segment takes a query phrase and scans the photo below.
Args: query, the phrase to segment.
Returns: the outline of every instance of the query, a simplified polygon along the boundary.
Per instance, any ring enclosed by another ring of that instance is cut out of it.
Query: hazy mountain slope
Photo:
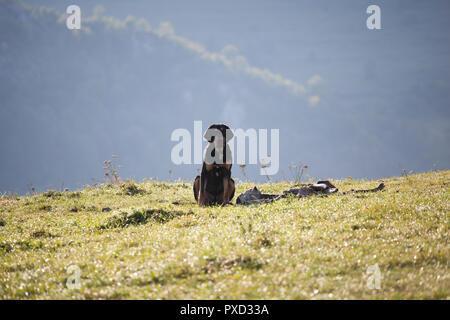
[[[227,33],[219,32],[203,44],[210,50],[220,50],[233,38],[252,65],[270,70],[304,83],[316,73],[325,81],[312,92],[320,96],[322,102],[314,108],[308,106],[307,97],[295,97],[283,88],[269,86],[259,79],[231,72],[219,64],[208,62],[172,42],[132,28],[117,30],[107,29],[100,23],[89,24],[91,33],[75,35],[58,22],[56,14],[44,10],[31,12],[15,1],[1,1],[0,6],[0,148],[0,191],[26,191],[29,182],[41,189],[60,187],[63,181],[66,187],[77,187],[103,179],[102,162],[116,153],[122,166],[121,176],[139,179],[152,176],[167,179],[171,169],[174,177],[192,179],[198,166],[175,167],[170,161],[171,133],[176,128],[192,129],[194,120],[203,120],[205,126],[214,121],[227,121],[233,128],[280,128],[280,167],[288,177],[288,164],[301,160],[310,166],[309,173],[317,177],[377,177],[397,174],[402,170],[428,170],[435,164],[440,168],[448,168],[450,159],[449,140],[449,63],[441,57],[448,57],[449,48],[439,32],[445,24],[441,19],[429,20],[438,10],[423,9],[424,18],[411,13],[417,24],[429,27],[419,32],[415,23],[408,28],[405,20],[396,21],[387,9],[385,30],[379,34],[368,33],[356,20],[359,8],[339,11],[345,22],[325,20],[335,8],[326,6],[321,2],[311,8],[309,20],[295,26],[296,14],[303,18],[307,14],[299,7],[291,14],[289,6],[279,6],[273,19],[284,21],[274,30],[265,27],[265,4],[251,16],[250,5],[240,8],[252,18],[246,22],[244,13],[232,16],[235,21]],[[193,28],[176,30],[177,34],[201,41],[205,31],[197,33],[193,22]],[[213,16],[218,21],[241,9],[236,7]],[[256,167],[249,167],[247,173],[251,179],[260,180]],[[188,14],[173,15],[180,25],[188,19]],[[315,21],[317,25],[309,30],[299,28]],[[213,8],[199,6],[199,15],[206,17],[203,11]],[[113,15],[119,3],[111,2]],[[416,4],[410,9],[414,12],[422,8]],[[270,41],[261,48],[264,36]],[[220,24],[211,22],[211,28],[219,28]],[[272,26],[276,20],[268,20],[267,25]],[[191,18],[197,16],[194,5]],[[233,174],[241,177],[237,167]]]

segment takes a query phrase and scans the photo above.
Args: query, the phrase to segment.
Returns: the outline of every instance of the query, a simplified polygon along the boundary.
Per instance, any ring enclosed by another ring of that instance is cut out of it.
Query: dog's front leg
[[[198,205],[201,206],[206,206],[207,204],[207,199],[206,188],[207,180],[203,174],[202,173],[200,180],[200,192],[198,200]]]
[[[223,184],[224,188],[223,195],[223,205],[225,205],[229,203],[230,197],[230,191],[229,180],[228,176],[227,176],[223,178]]]

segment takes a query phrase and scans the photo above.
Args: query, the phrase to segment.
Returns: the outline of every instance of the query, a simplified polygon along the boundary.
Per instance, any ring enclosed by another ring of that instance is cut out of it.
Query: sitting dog
[[[235,190],[235,185],[234,181],[231,177],[231,152],[227,142],[234,136],[229,127],[223,124],[213,124],[205,131],[204,138],[208,141],[208,145],[205,151],[201,174],[195,178],[193,188],[194,196],[199,206],[205,206],[217,204],[222,205],[228,204],[234,196]]]

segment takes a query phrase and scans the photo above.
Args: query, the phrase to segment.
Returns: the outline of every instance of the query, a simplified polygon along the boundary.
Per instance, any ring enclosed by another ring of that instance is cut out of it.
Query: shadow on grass
[[[188,212],[174,211],[169,211],[162,209],[147,209],[145,210],[136,210],[131,213],[123,212],[109,219],[108,223],[99,226],[99,230],[100,229],[124,228],[133,225],[147,224],[148,222],[165,223],[175,218],[180,217],[186,215],[193,214],[192,210]]]
[[[237,267],[244,269],[257,270],[262,269],[263,265],[260,261],[249,256],[242,257],[241,255],[236,258],[232,259],[227,259],[225,260],[217,258],[212,258],[208,259],[207,263],[202,270],[206,273],[210,273],[220,271],[224,269],[229,269]]]

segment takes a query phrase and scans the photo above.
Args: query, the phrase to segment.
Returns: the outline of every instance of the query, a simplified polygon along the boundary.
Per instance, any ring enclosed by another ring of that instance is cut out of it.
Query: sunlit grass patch
[[[331,181],[341,190],[338,194],[300,199],[289,197],[263,204],[202,207],[195,205],[190,182],[162,182],[151,180],[140,183],[130,182],[92,186],[75,192],[50,191],[43,194],[3,198],[0,203],[0,299],[32,299],[39,298],[125,299],[136,298],[165,299],[329,299],[371,299],[450,298],[449,247],[450,221],[449,217],[450,171],[442,171],[384,179],[385,190],[374,193],[343,193],[351,190],[375,188],[380,182],[350,179]],[[236,196],[256,185],[263,193],[279,193],[299,185],[289,182],[259,184],[241,183],[237,185]],[[65,285],[69,275],[66,269],[72,265],[79,266],[81,274],[81,289],[72,291]],[[377,264],[381,277],[381,289],[368,288],[368,268]]]

